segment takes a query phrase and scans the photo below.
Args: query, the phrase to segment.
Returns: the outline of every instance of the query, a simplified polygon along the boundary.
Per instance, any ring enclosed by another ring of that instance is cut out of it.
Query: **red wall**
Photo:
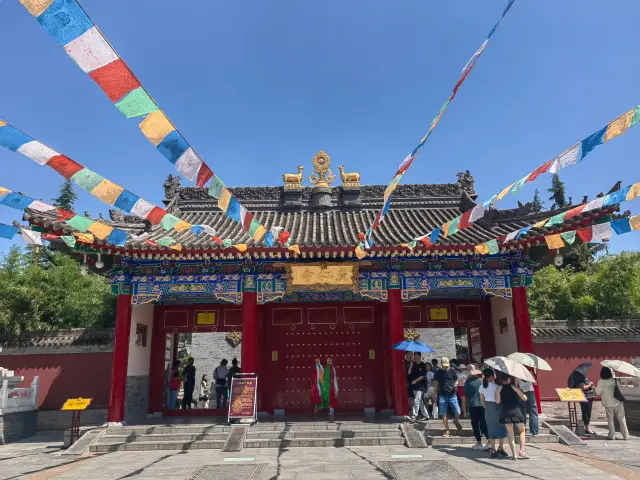
[[[538,378],[542,400],[559,400],[554,389],[567,387],[567,380],[572,371],[580,364],[584,362],[592,362],[593,366],[587,374],[588,379],[597,384],[601,368],[600,361],[607,359],[620,359],[630,362],[640,355],[640,344],[636,342],[623,343],[619,342],[606,343],[602,342],[586,342],[582,343],[534,343],[535,354],[547,360],[554,370],[550,372],[544,371],[538,371]]]
[[[59,410],[67,398],[81,397],[94,399],[90,408],[107,408],[109,395],[112,356],[111,352],[102,352],[98,353],[10,355],[0,355],[0,365],[10,370],[14,370],[16,375],[25,377],[23,383],[18,387],[29,387],[35,375],[40,377],[39,407],[43,409]]]

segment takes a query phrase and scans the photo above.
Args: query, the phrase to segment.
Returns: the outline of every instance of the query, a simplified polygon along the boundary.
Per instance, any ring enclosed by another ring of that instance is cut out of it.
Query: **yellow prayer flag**
[[[514,184],[512,184],[510,185],[504,189],[497,195],[496,200],[502,200],[509,192],[513,188]]]
[[[77,233],[77,232],[73,234],[76,237],[77,241],[85,243],[93,243],[95,239],[93,235],[85,233]]]
[[[234,244],[236,245],[231,245],[239,251],[241,252],[245,252],[247,249],[248,248],[246,244]]]
[[[626,199],[627,201],[632,200],[640,196],[640,182],[639,182],[632,185],[628,193],[627,194]]]
[[[288,249],[289,250],[294,252],[299,255],[300,255],[301,252],[300,251],[299,245],[291,245],[287,247]]]
[[[182,245],[178,244],[177,245],[173,245],[169,246],[169,250],[170,249],[178,251],[182,251],[183,248]]]
[[[5,121],[1,120],[0,121],[0,127],[6,126],[8,124]]]
[[[54,0],[19,0],[22,4],[34,17],[38,17],[52,4]]]
[[[447,238],[450,225],[450,222],[448,222],[442,226],[442,230],[441,231],[443,238]]]
[[[634,108],[619,117],[610,123],[607,128],[604,139],[604,143],[626,132],[626,130],[630,127],[631,123],[635,110]]]
[[[231,197],[231,192],[225,187],[224,187],[220,195],[220,197],[218,201],[218,206],[222,211],[226,213]]]
[[[358,245],[355,249],[355,253],[357,258],[360,259],[364,258],[366,256],[366,252]]]
[[[166,116],[161,110],[156,110],[148,115],[139,125],[140,129],[145,136],[154,146],[158,146],[162,141],[166,135],[176,129]]]
[[[549,219],[547,218],[546,218],[532,225],[532,228],[541,228],[546,224]]]
[[[12,192],[12,191],[7,189],[3,187],[0,187],[0,196],[7,194]]]
[[[263,238],[266,233],[266,229],[264,226],[260,225],[256,230],[253,235],[253,239],[258,242],[259,241]]]
[[[173,227],[177,232],[181,232],[191,228],[192,224],[189,223],[182,220],[181,220]]]
[[[109,236],[114,228],[110,226],[98,222],[93,223],[88,229],[94,236],[101,240],[103,240]]]
[[[485,242],[481,244],[477,245],[476,244],[475,249],[479,254],[484,255],[488,254],[489,253],[489,249]]]
[[[630,224],[632,230],[640,230],[640,215],[636,215],[629,218]]]
[[[111,205],[114,205],[117,200],[119,196],[124,190],[122,187],[104,178],[92,191],[91,189],[91,194]]]
[[[556,234],[552,235],[546,236],[544,238],[546,242],[549,249],[556,249],[563,248],[564,246],[564,242],[560,234]]]

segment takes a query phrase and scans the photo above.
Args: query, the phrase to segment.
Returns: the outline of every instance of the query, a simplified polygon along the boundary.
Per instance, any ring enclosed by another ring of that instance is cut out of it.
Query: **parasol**
[[[552,369],[548,362],[534,354],[528,353],[514,352],[516,353],[509,354],[507,358],[514,360],[526,366],[541,370],[551,371]]]
[[[524,365],[504,356],[498,356],[485,360],[484,363],[491,368],[511,376],[530,382],[535,382],[535,379],[531,373]]]
[[[431,347],[424,343],[419,341],[413,341],[405,340],[393,346],[393,350],[398,350],[414,352],[419,352],[423,353],[424,352],[429,353],[435,351]]]
[[[621,360],[605,360],[601,362],[601,365],[610,368],[616,372],[621,373],[640,378],[640,369],[629,363]]]

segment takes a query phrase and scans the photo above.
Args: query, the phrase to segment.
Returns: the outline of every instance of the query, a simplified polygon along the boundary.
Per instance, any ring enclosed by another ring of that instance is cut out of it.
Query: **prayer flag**
[[[118,56],[95,26],[94,26],[79,37],[64,46],[66,52],[85,73],[89,73],[106,65],[118,59]]]
[[[114,205],[115,207],[127,212],[131,213],[141,198],[127,190],[123,190],[117,199]],[[144,218],[145,214],[141,217]]]
[[[29,204],[28,209],[30,209],[39,212],[47,212],[56,210],[56,207],[50,205],[38,200],[36,200]]]
[[[530,174],[527,179],[527,182],[533,182],[540,174],[545,173],[546,173],[554,162],[555,158],[550,160],[546,163],[539,167]]]
[[[91,21],[76,2],[75,0],[54,0],[49,7],[44,10],[37,18],[38,21],[42,26],[60,45],[64,46],[79,37],[93,26]]]
[[[569,245],[571,245],[574,243],[576,235],[576,231],[568,231],[560,234],[561,238]]]
[[[0,225],[0,237],[2,238],[9,239],[9,240],[13,239],[14,235],[20,231],[20,229],[11,225],[1,224]]]
[[[566,212],[562,212],[562,213],[552,216],[545,225],[547,228],[555,225],[562,224],[564,221],[564,217],[565,219]]]
[[[460,222],[461,216],[459,216],[450,221],[448,235],[453,235],[458,232],[459,228],[458,227]]]
[[[247,249],[247,245],[245,244],[233,244],[235,245],[231,245],[239,251],[241,252],[245,252]]]
[[[25,210],[34,200],[33,198],[27,197],[23,195],[12,192],[4,196],[0,197],[0,204],[19,210]]]
[[[76,238],[73,236],[60,236],[61,240],[63,240],[65,244],[71,248],[74,248],[76,244]]]
[[[613,233],[610,223],[603,223],[601,224],[597,224],[592,226],[592,241],[601,241],[605,239],[610,239]]]
[[[511,184],[500,192],[498,194],[496,198],[496,201],[501,200],[506,196],[515,184]]]
[[[170,163],[175,164],[180,157],[189,149],[189,146],[185,139],[175,130],[173,130],[166,135],[157,148]]]
[[[110,234],[106,241],[111,244],[118,246],[124,246],[129,235],[128,233],[122,230],[118,229],[114,229]]]
[[[151,211],[154,209],[155,205],[152,204],[141,198],[136,201],[130,212],[141,218],[147,218]]]
[[[479,219],[483,217],[486,211],[484,205],[481,204],[476,206],[472,209],[472,212],[470,218],[470,222],[472,223]]]
[[[591,241],[592,237],[592,228],[590,227],[586,227],[588,228],[583,228],[576,230],[576,232],[580,238],[581,238],[584,243],[588,243]]]
[[[89,76],[93,79],[109,98],[113,102],[117,102],[131,92],[141,87],[140,83],[122,59],[116,58],[117,59],[101,67],[90,72]]]
[[[222,243],[225,248],[228,248],[232,246],[232,240],[228,239],[224,239]]]
[[[264,237],[263,241],[266,246],[270,248],[273,247],[274,241],[274,237],[271,231],[267,231],[264,236]]]
[[[42,240],[42,233],[22,228],[21,230],[23,239],[26,243],[30,244],[43,245]]]
[[[169,250],[170,249],[178,251],[182,251],[183,248],[182,245],[178,244],[179,245],[173,245],[169,246]]]
[[[173,228],[177,232],[181,232],[189,229],[193,226],[191,224],[185,221],[181,220],[179,222],[175,224]]]
[[[180,222],[180,219],[171,214],[167,214],[161,219],[160,224],[164,230],[171,230],[174,226]]]
[[[163,237],[157,240],[157,244],[161,246],[167,247],[175,243],[176,241],[171,237]]]
[[[156,148],[169,133],[175,130],[175,128],[162,110],[157,110],[151,113],[138,125],[143,134]]]
[[[225,213],[227,217],[237,222],[241,222],[241,207],[235,196],[231,196]]]
[[[601,208],[604,204],[606,197],[602,197],[598,198],[586,204],[583,210],[585,213],[593,210]]]
[[[640,230],[640,215],[636,215],[629,218],[629,222],[632,230]]]
[[[633,184],[630,188],[627,194],[626,200],[628,201],[633,200],[638,197],[640,197],[640,182]]]
[[[583,159],[595,148],[603,143],[607,127],[605,127],[600,130],[594,133],[585,139],[581,142],[582,148],[582,154],[581,159]]]
[[[266,233],[266,229],[263,225],[259,225],[256,231],[253,235],[253,239],[257,242],[260,242]]]
[[[287,246],[287,249],[294,252],[299,255],[301,254],[301,252],[299,246],[300,245],[289,245],[291,246]],[[362,251],[362,256],[366,256],[366,252]],[[357,252],[356,254],[358,257],[359,258],[363,258],[359,256],[358,256]]]
[[[476,252],[480,254],[481,255],[485,255],[489,253],[489,249],[486,243],[481,243],[483,244],[476,245],[475,248]]]
[[[60,221],[65,221],[75,216],[75,213],[70,211],[65,210],[60,208],[57,208],[58,216],[57,220]]]
[[[487,245],[490,254],[495,254],[499,253],[499,247],[497,241],[493,239],[485,243]]]
[[[562,238],[560,234],[557,234],[553,235],[545,236],[544,238],[546,242],[549,249],[559,249],[564,247],[564,243]]]
[[[222,211],[226,213],[229,204],[232,196],[230,191],[225,187],[224,187],[222,191],[218,200],[218,206]]]
[[[289,232],[285,230],[278,235],[278,242],[283,245],[284,245],[290,240],[291,236],[290,232]]]
[[[66,223],[80,232],[87,232],[91,226],[95,223],[93,219],[87,218],[83,216],[75,215],[75,216],[66,221]]]
[[[624,188],[610,194],[606,195],[602,206],[608,206],[618,204],[627,200],[627,194],[628,194],[632,186],[629,186]]]
[[[515,230],[517,231],[510,232],[510,233],[506,235],[504,242],[506,243],[511,241],[515,239],[519,233],[521,231],[519,230]]]
[[[211,226],[207,225],[200,225],[205,232],[206,233],[211,236],[216,236],[216,232]]]
[[[640,120],[640,105],[638,106],[636,106],[634,110],[634,114],[632,118],[631,125],[632,126],[636,125]]]
[[[85,190],[90,192],[101,183],[105,178],[101,176],[87,168],[83,168],[74,174],[71,178],[73,182]]]
[[[517,241],[518,240],[522,237],[525,236],[532,227],[533,226],[527,226],[519,230],[515,240]]]
[[[586,205],[587,204],[583,204],[568,211],[565,214],[564,220],[566,221],[580,214],[584,209]]]
[[[199,188],[203,188],[206,183],[213,177],[213,173],[210,169],[207,164],[203,162],[198,173],[196,181],[196,186]]]
[[[122,187],[104,178],[90,193],[98,198],[111,205],[114,205],[120,195],[124,190]]]
[[[195,225],[190,228],[190,229],[194,234],[196,237],[196,239],[203,230],[204,230],[202,226],[196,225]]]
[[[0,187],[0,196],[4,195],[8,193],[11,193],[11,190],[9,190],[3,187]]]
[[[635,108],[625,113],[613,121],[609,123],[607,127],[604,139],[604,143],[626,132],[631,125],[632,120],[635,112]]]
[[[448,237],[448,233],[450,224],[450,222],[448,222],[441,226],[443,237],[446,238]]]
[[[10,150],[15,152],[19,150],[22,146],[35,140],[32,139],[32,138],[14,128],[14,127],[5,124],[5,126],[0,126],[0,145]]]
[[[183,176],[193,182],[196,178],[203,162],[199,156],[195,152],[190,146],[180,157],[175,164],[176,168]]]
[[[548,171],[553,174],[557,173],[560,169],[564,168],[569,165],[574,164],[582,157],[581,150],[582,152],[582,141],[565,150],[554,159]]]
[[[615,220],[611,222],[611,226],[613,230],[618,235],[630,232],[632,230],[629,218],[623,218],[621,219]]]
[[[434,230],[433,230],[429,236],[429,239],[432,244],[435,244],[437,241],[439,237],[441,232],[441,228],[440,227]]]
[[[44,165],[53,157],[59,155],[57,152],[43,144],[35,140],[23,144],[16,150],[20,153],[31,159],[40,165]]]
[[[119,102],[114,105],[117,107],[126,118],[132,118],[145,115],[160,109],[141,86],[128,94]]]
[[[103,240],[109,236],[114,229],[113,227],[103,224],[99,222],[95,222],[89,227],[88,231],[94,235],[97,239]]]
[[[159,224],[168,213],[167,211],[157,206],[153,206],[150,212],[147,214],[146,219],[154,225]]]
[[[84,169],[85,167],[72,160],[64,155],[56,155],[49,159],[49,161],[45,164],[54,170],[66,179],[71,179],[78,172]]]
[[[219,200],[222,194],[222,193],[226,188],[224,184],[219,177],[214,175],[209,185],[209,194]]]
[[[525,176],[516,182],[511,191],[515,196],[528,180],[531,174],[531,173]]]
[[[20,0],[23,6],[35,17],[40,16],[53,2],[53,0]]]
[[[360,259],[366,257],[366,253],[362,247],[361,248],[361,244],[358,244],[355,248],[355,253],[357,258]],[[293,248],[289,247],[290,250]],[[299,248],[298,251],[297,253],[299,254]]]
[[[532,225],[532,228],[540,228],[544,227],[544,226],[549,219],[547,218],[546,218]]]
[[[470,227],[471,223],[470,219],[474,209],[470,209],[461,215],[458,227],[459,231]]]

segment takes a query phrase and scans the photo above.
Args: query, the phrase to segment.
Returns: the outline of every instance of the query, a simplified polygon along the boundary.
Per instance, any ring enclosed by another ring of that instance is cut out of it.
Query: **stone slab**
[[[380,463],[390,478],[400,480],[412,480],[420,478],[428,478],[431,480],[468,480],[468,477],[455,468],[445,460],[437,460],[435,461],[384,461]],[[424,476],[428,473],[428,477]]]
[[[204,465],[198,468],[187,480],[258,480],[266,468],[268,464],[264,463],[258,464],[233,464],[211,465]]]
[[[424,437],[420,431],[414,428],[414,426],[410,424],[403,424],[401,427],[402,432],[407,446],[411,448],[427,448],[427,444]]]
[[[241,451],[243,447],[243,443],[247,434],[248,427],[233,427],[228,435],[228,436],[222,449],[223,452],[237,452]]]
[[[89,449],[91,445],[97,442],[105,433],[105,429],[94,429],[87,431],[72,445],[63,452],[63,455],[81,455],[85,453]]]
[[[554,434],[558,437],[560,443],[565,445],[572,446],[586,445],[587,443],[579,437],[565,425],[551,425],[551,429]]]

